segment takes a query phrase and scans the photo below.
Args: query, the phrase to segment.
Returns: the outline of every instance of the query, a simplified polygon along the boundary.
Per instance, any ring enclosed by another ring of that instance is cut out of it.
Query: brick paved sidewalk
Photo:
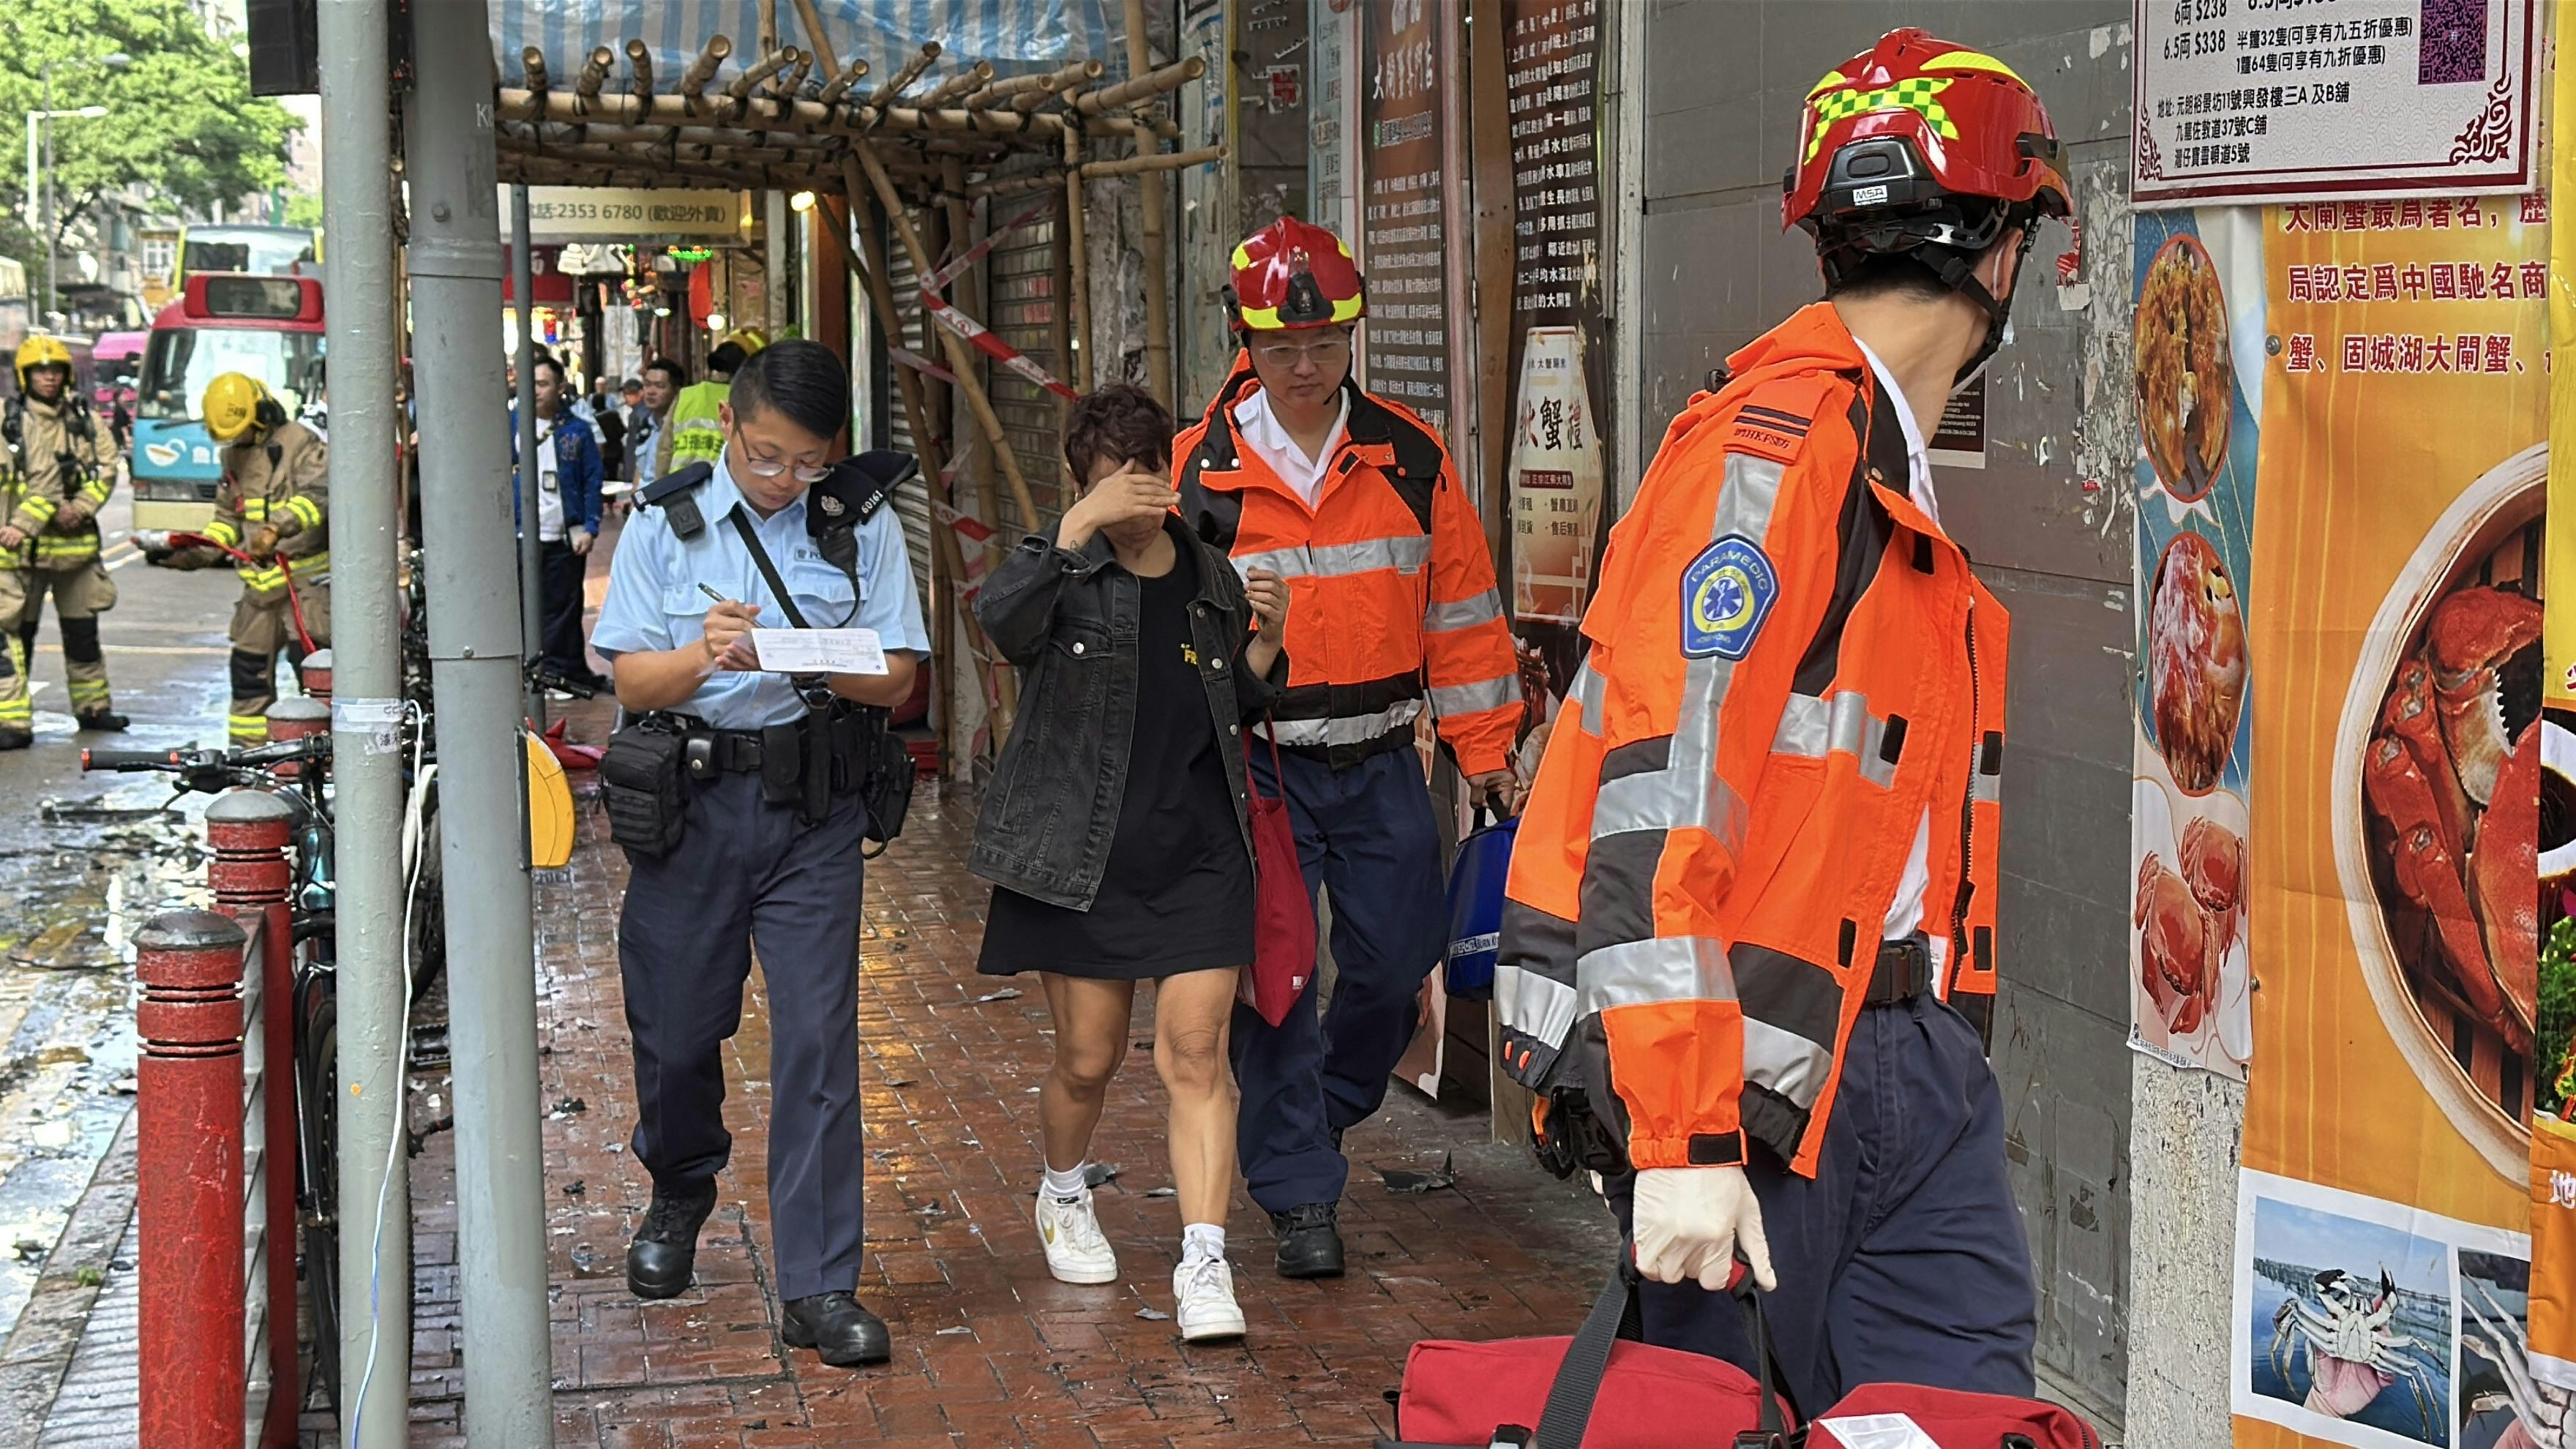
[[[648,1179],[623,1148],[635,1120],[614,939],[624,865],[594,811],[566,878],[539,887],[540,1005],[559,1445],[738,1445],[1063,1446],[1360,1443],[1390,1427],[1384,1400],[1416,1338],[1571,1331],[1587,1305],[1612,1241],[1598,1203],[1534,1170],[1519,1149],[1488,1144],[1482,1111],[1445,1113],[1399,1086],[1383,1115],[1350,1135],[1356,1173],[1342,1212],[1353,1271],[1338,1283],[1286,1283],[1270,1272],[1268,1222],[1237,1194],[1229,1239],[1250,1332],[1242,1346],[1184,1348],[1169,1320],[1169,1278],[1179,1231],[1160,1141],[1163,1107],[1143,1009],[1095,1151],[1123,1172],[1097,1199],[1126,1276],[1117,1287],[1072,1288],[1048,1278],[1030,1216],[1038,1159],[1035,1092],[1050,1046],[1041,996],[978,1001],[1004,984],[972,974],[987,889],[963,867],[972,808],[925,785],[898,848],[869,868],[861,1000],[868,1223],[863,1297],[895,1330],[893,1366],[851,1374],[781,1346],[765,1219],[766,997],[756,973],[731,1055],[727,1115],[736,1146],[697,1259],[699,1287],[678,1301],[641,1304],[623,1288],[622,1251],[649,1198]],[[417,1223],[414,1443],[462,1444],[452,1133],[439,1133],[412,1166]],[[1458,1187],[1421,1196],[1391,1194],[1371,1169],[1434,1167],[1455,1146]],[[444,1067],[416,1079],[415,1122],[447,1111]],[[307,1416],[308,1443],[329,1443],[327,1417]]]

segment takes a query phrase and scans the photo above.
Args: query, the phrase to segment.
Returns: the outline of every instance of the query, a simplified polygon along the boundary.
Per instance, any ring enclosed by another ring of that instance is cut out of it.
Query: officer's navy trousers
[[[855,794],[838,796],[822,823],[803,825],[794,806],[765,804],[758,775],[728,773],[690,788],[685,839],[660,861],[633,857],[619,930],[620,963],[635,1065],[639,1117],[631,1148],[659,1187],[704,1184],[727,1164],[731,1142],[721,1118],[724,1043],[737,1031],[753,950],[758,949],[768,1000],[770,1107],[767,1179],[782,1301],[856,1288],[862,1248],[862,1165],[856,1000],[865,811]]]
[[[1779,1289],[1763,1297],[1775,1358],[1801,1419],[1812,1417],[1860,1385],[1893,1381],[2023,1397],[2032,1393],[2036,1298],[2027,1241],[2009,1184],[2000,1093],[1975,1029],[1946,1005],[1926,996],[1862,1009],[1852,1032],[1815,1179],[1791,1174],[1765,1146],[1753,1146],[1746,1174],[1757,1196]],[[1694,1285],[1644,1284],[1640,1315],[1647,1342],[1717,1356],[1753,1372],[1753,1353],[1736,1299]],[[1631,1226],[1632,1199],[1623,1183],[1610,1196],[1623,1232]]]
[[[1241,1094],[1237,1150],[1250,1197],[1267,1212],[1340,1199],[1348,1165],[1332,1138],[1379,1109],[1392,1071],[1416,1031],[1416,995],[1445,945],[1446,917],[1438,831],[1417,753],[1407,747],[1340,769],[1298,755],[1283,755],[1284,786],[1307,891],[1328,890],[1332,913],[1330,944],[1337,977],[1328,1010],[1318,1012],[1313,980],[1280,1027],[1272,1028],[1251,1008],[1237,1005],[1231,1027],[1231,1055]],[[1284,793],[1267,749],[1256,741],[1251,751],[1256,786],[1271,799]]]

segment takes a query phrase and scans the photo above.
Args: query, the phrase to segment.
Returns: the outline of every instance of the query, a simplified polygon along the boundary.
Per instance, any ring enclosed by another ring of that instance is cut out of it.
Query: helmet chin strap
[[[1989,323],[1986,336],[1977,351],[1967,360],[1954,379],[1952,392],[1965,387],[1982,373],[2010,336],[2010,306],[2035,237],[2037,217],[2023,220],[2012,271],[2012,283],[1999,300],[1976,274],[1976,263],[1963,254],[1948,250],[1933,267],[1942,280],[1958,293],[1979,305],[1988,315]]]

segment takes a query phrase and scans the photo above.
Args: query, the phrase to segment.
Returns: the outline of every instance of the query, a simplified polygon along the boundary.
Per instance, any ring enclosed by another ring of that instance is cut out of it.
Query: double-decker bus
[[[134,487],[134,527],[138,530],[194,530],[208,523],[221,474],[220,452],[206,432],[199,410],[206,385],[225,372],[242,372],[263,382],[293,417],[318,400],[323,386],[324,320],[322,283],[314,276],[199,275],[186,277],[179,299],[164,307],[152,330],[137,383],[131,464]]]
[[[211,224],[185,226],[180,233],[174,270],[177,284],[200,274],[240,274],[260,276],[319,275],[320,235],[312,228],[280,226]]]

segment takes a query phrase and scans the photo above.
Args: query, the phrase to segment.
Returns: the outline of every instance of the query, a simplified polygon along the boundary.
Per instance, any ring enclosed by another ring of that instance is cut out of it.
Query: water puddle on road
[[[154,912],[206,903],[200,798],[185,810],[163,808],[170,792],[156,780],[128,780],[96,791],[0,819],[0,967],[0,1341],[15,1324],[73,1209],[133,1104],[135,1065],[133,935]],[[109,1264],[57,1264],[63,1274]]]

